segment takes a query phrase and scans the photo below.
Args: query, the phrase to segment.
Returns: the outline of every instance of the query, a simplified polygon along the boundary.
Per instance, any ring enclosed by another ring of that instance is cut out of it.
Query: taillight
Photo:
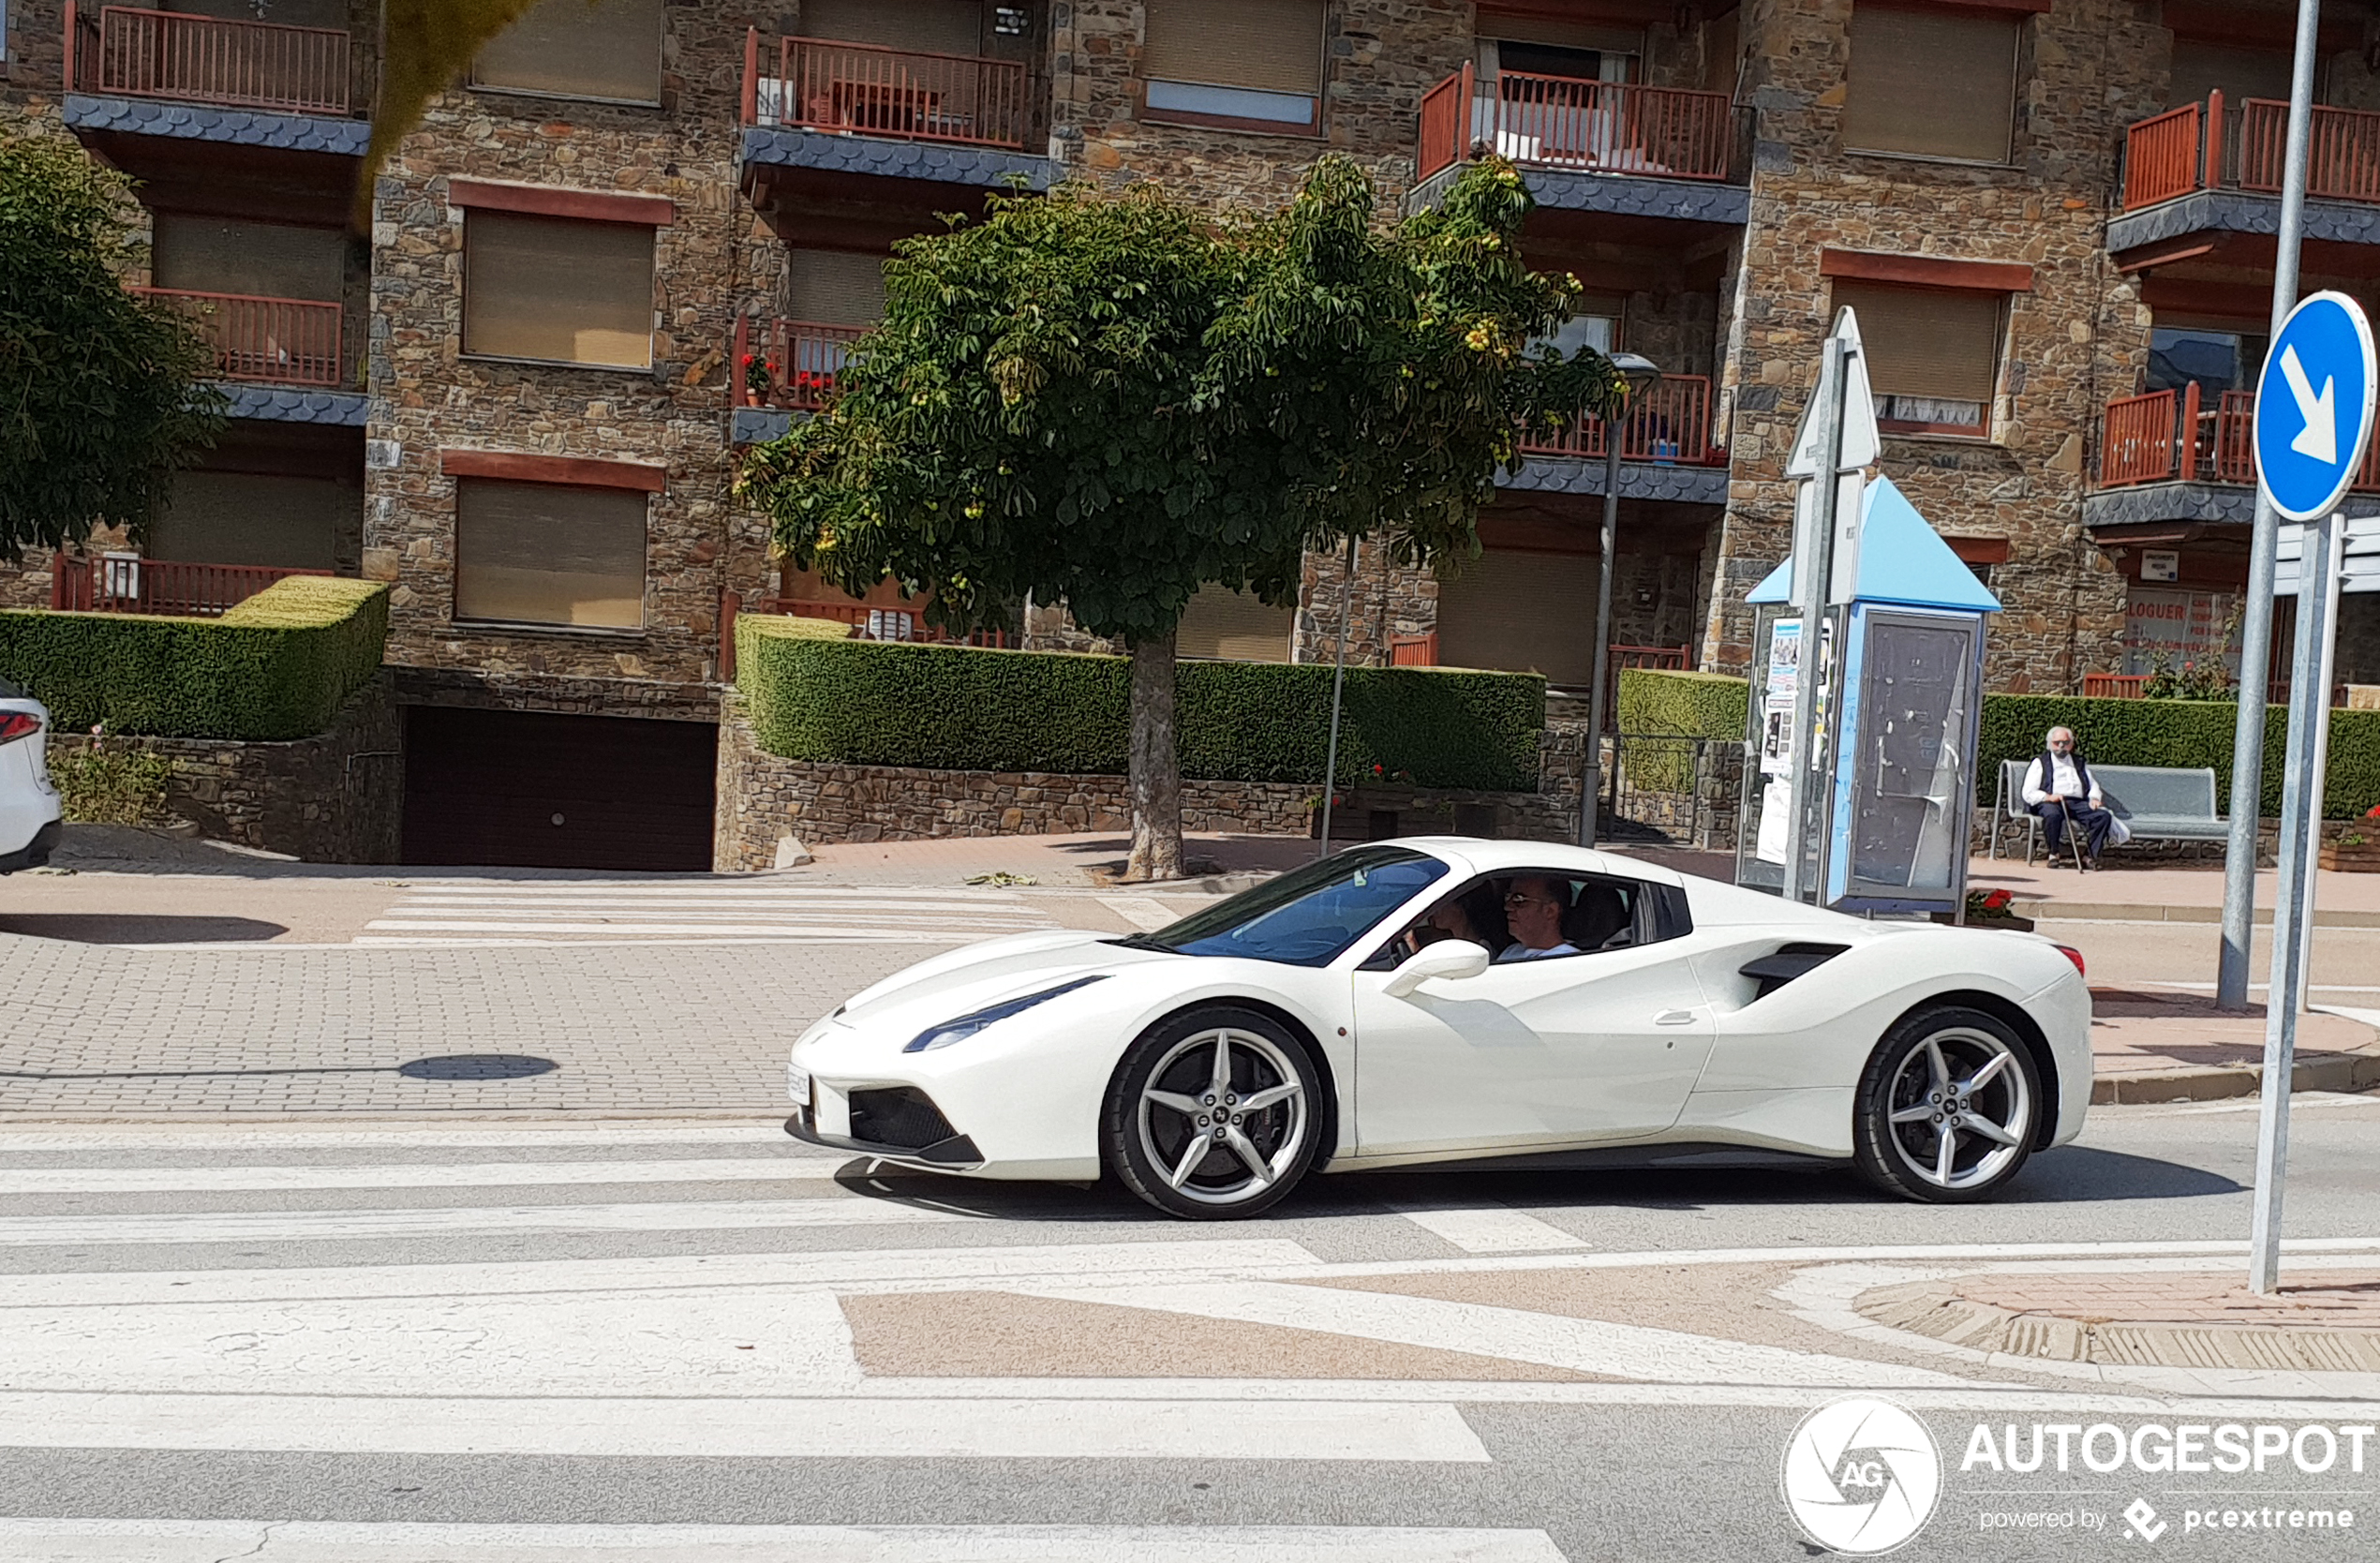
[[[38,717],[23,712],[0,712],[0,744],[4,744],[35,735],[41,730],[42,722]]]
[[[2084,957],[2077,949],[2061,945],[2055,946],[2074,966],[2078,975],[2087,978],[2087,970]]]

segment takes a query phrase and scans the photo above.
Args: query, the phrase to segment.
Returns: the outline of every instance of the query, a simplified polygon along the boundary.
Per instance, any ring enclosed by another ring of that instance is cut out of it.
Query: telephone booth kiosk
[[[1832,782],[1822,789],[1806,882],[1820,885],[1820,903],[1842,911],[1904,914],[1955,912],[1963,905],[1976,788],[1975,757],[1986,619],[2001,604],[1888,479],[1865,487],[1852,600],[1829,610],[1815,658],[1807,654],[1790,558],[1758,585],[1747,599],[1756,611],[1756,637],[1738,852],[1738,884],[1776,890],[1782,885],[1790,782],[1787,769],[1795,681],[1807,671],[1819,678],[1817,731],[1810,764]]]

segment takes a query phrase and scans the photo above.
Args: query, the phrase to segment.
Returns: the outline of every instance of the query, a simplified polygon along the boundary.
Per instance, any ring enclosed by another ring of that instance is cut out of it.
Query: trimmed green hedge
[[[1122,658],[849,640],[796,627],[802,619],[746,615],[737,620],[737,677],[761,748],[783,757],[812,762],[987,770],[1123,774],[1128,765],[1129,662]],[[1351,668],[1347,672],[1339,770],[1343,785],[1362,781],[1376,763],[1423,786],[1487,790],[1534,790],[1544,712],[1544,681],[1533,676],[1450,670]],[[1177,676],[1177,729],[1183,775],[1216,780],[1319,782],[1326,756],[1331,678],[1328,666],[1185,661]]]
[[[23,686],[49,707],[58,726],[81,730],[103,722],[112,734],[237,740],[290,740],[321,734],[380,665],[387,630],[388,590],[381,583],[326,577],[288,577],[215,619],[25,610],[0,612],[0,676]]]
[[[2237,711],[2232,702],[2088,699],[2076,696],[1986,694],[1980,722],[1976,775],[1979,799],[1988,808],[1997,789],[2000,762],[2037,755],[2047,729],[2061,724],[2075,730],[2079,749],[2092,764],[2215,769],[2220,805],[2226,812]],[[1745,730],[1748,683],[1726,676],[1629,670],[1622,675],[1620,715],[1622,732],[1676,733],[1704,737],[1740,737]],[[2380,711],[2332,710],[2325,793],[2325,817],[2351,818],[2380,803]],[[2268,710],[2260,812],[2268,817],[2279,814],[2287,710],[2276,706]],[[1631,722],[1660,722],[1639,728]]]
[[[1631,668],[1621,671],[1617,696],[1616,731],[1626,735],[1672,735],[1703,737],[1743,737],[1748,727],[1748,684],[1744,678],[1717,674]]]

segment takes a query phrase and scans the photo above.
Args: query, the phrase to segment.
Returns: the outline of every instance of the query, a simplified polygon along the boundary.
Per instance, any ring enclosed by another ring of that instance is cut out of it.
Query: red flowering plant
[[[1381,763],[1375,762],[1369,768],[1366,780],[1375,784],[1388,784],[1415,785],[1415,780],[1410,770],[1403,769],[1390,770]]]
[[[746,390],[755,400],[765,403],[768,401],[774,389],[776,365],[754,354],[746,354],[741,361]]]
[[[1966,898],[1966,915],[1971,920],[2007,916],[2014,899],[2012,892],[2004,888],[1997,888],[1989,891],[1971,891]]]

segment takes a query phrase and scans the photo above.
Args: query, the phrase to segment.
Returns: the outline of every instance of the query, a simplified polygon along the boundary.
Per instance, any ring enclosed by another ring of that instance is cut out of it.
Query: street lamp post
[[[1610,636],[1622,450],[1626,417],[1607,414],[1603,420],[1606,449],[1598,603],[1592,666],[1589,727],[1585,737],[1578,840],[1581,846],[1593,847],[1597,832],[1601,773],[1601,742],[1605,724]],[[1616,352],[1609,360],[1627,389],[1626,409],[1632,409],[1640,395],[1660,381],[1661,372],[1651,361],[1632,352]]]

